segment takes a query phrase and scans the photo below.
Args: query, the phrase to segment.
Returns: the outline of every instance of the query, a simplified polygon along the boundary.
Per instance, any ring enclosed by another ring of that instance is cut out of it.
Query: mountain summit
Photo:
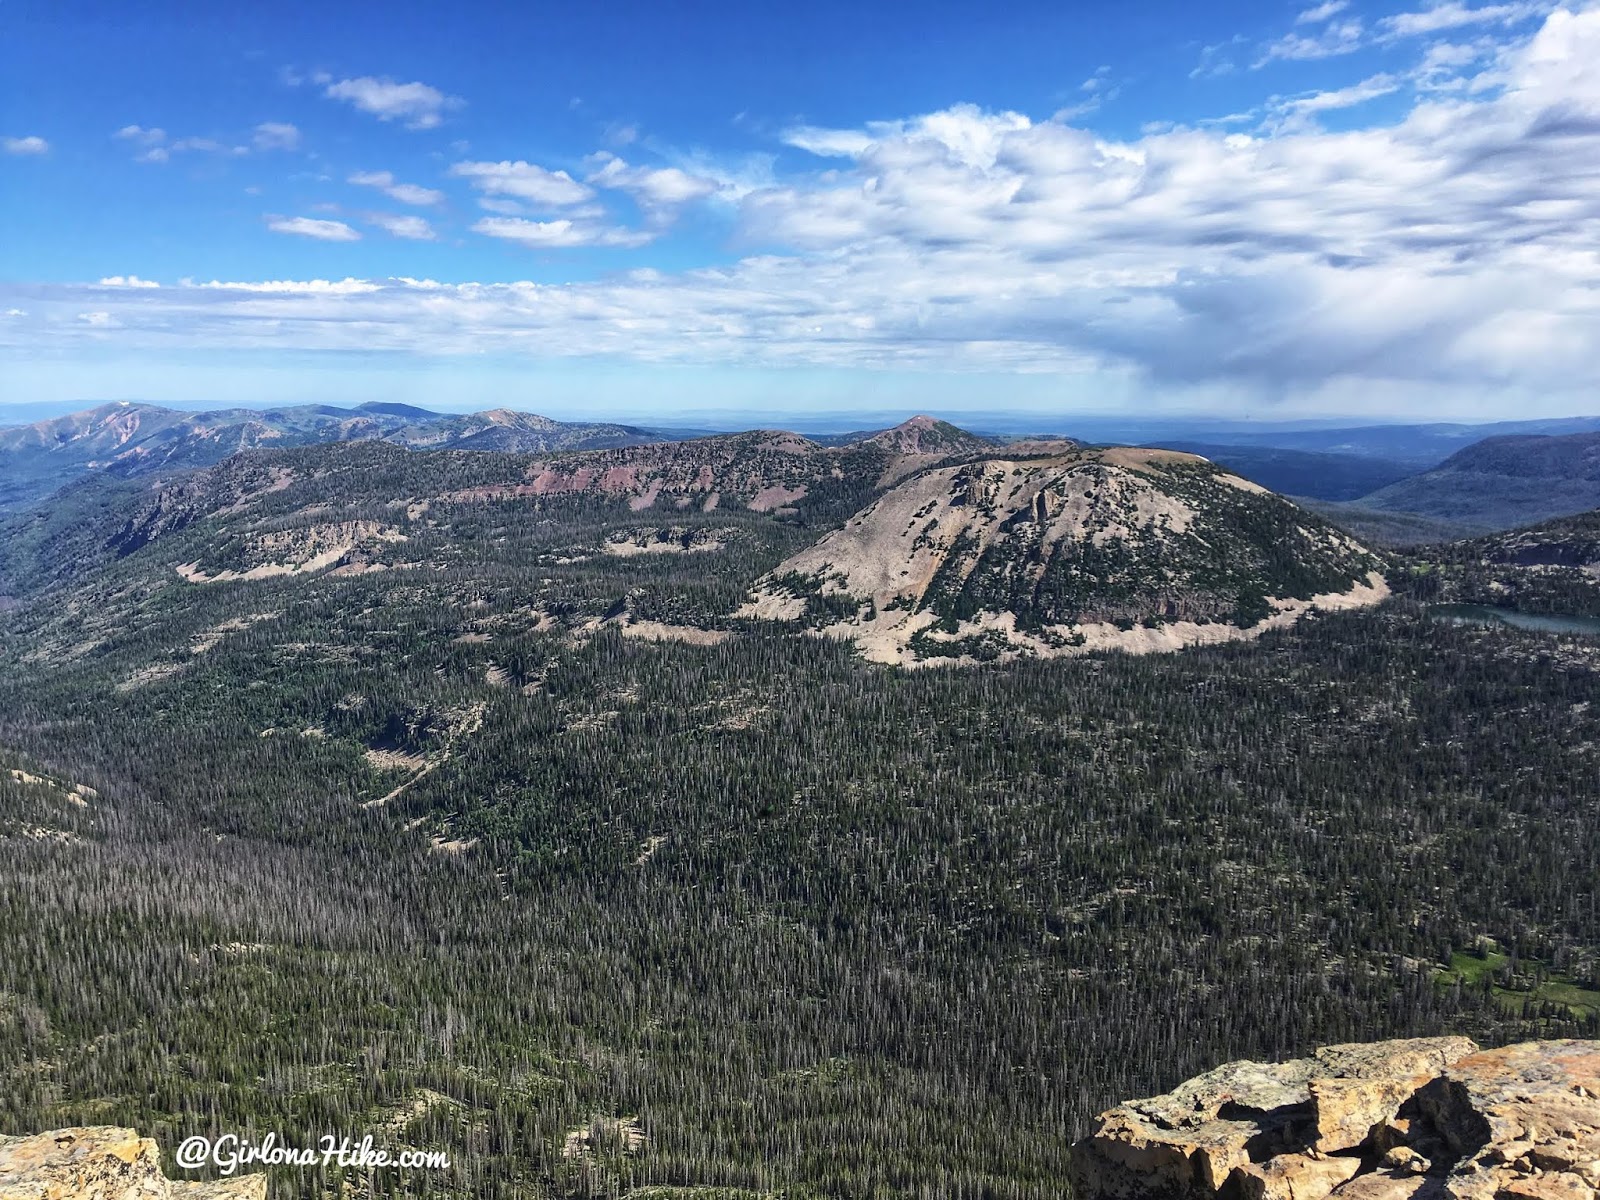
[[[1103,647],[1143,651],[1250,636],[1309,610],[1375,603],[1386,594],[1375,557],[1358,543],[1280,497],[1191,455],[1153,449],[1071,450],[1047,458],[994,458],[925,470],[894,487],[837,529],[761,578],[738,615],[810,624],[855,641],[870,658],[886,662],[1058,655]]]
[[[916,415],[898,425],[863,439],[865,443],[882,447],[898,454],[937,454],[943,456],[984,451],[994,448],[988,440],[949,423],[926,415]]]

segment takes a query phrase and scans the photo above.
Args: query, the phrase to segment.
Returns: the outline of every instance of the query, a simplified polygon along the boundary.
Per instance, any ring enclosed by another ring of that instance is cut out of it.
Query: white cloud
[[[1135,395],[1200,394],[1322,404],[1431,404],[1440,418],[1488,403],[1592,406],[1592,381],[1600,375],[1600,245],[1592,166],[1600,157],[1600,10],[1552,13],[1536,34],[1498,46],[1494,89],[1425,94],[1403,117],[1331,133],[1305,122],[1241,133],[1227,127],[1167,128],[1119,141],[1071,125],[963,106],[853,130],[853,155],[740,194],[737,236],[771,251],[711,269],[643,272],[566,284],[361,280],[181,285],[135,295],[113,287],[0,284],[0,300],[33,310],[28,342],[107,336],[119,346],[351,351],[430,355],[599,355],[645,362],[1056,373]],[[641,244],[653,231],[617,229],[586,201],[565,205],[556,220],[485,216],[474,231],[536,250]],[[1278,103],[1312,114],[1382,94],[1404,77],[1394,72]],[[103,309],[125,328],[92,336],[76,313]],[[507,163],[493,178],[524,178]]]
[[[460,108],[464,102],[421,82],[400,83],[386,77],[380,78],[368,76],[327,82],[323,93],[326,97],[345,101],[362,111],[386,121],[402,121],[407,129],[422,130],[438,127],[442,122],[445,113]]]
[[[520,218],[486,217],[479,220],[470,227],[475,232],[537,248],[614,247],[637,247],[653,240],[651,233],[562,218],[549,221],[532,221]]]
[[[264,122],[256,126],[253,135],[253,144],[257,150],[266,151],[282,150],[291,151],[299,148],[301,141],[301,132],[293,123],[273,122]]]
[[[870,148],[873,143],[871,138],[863,132],[854,130],[836,130],[807,126],[799,126],[786,131],[781,138],[785,143],[821,157],[855,158]]]
[[[360,240],[361,234],[343,221],[300,217],[270,217],[267,226],[271,231],[306,237],[318,240],[344,242]]]
[[[120,324],[108,311],[90,311],[77,314],[78,319],[88,325],[97,328],[115,328]]]
[[[1294,33],[1286,34],[1265,46],[1253,67],[1259,68],[1275,60],[1301,61],[1327,58],[1345,55],[1360,49],[1364,42],[1364,26],[1359,17],[1327,24],[1321,31],[1313,35]]]
[[[463,161],[453,165],[448,173],[452,176],[467,179],[473,187],[485,193],[516,198],[543,208],[558,208],[581,203],[593,197],[593,190],[575,180],[564,170],[550,171],[540,166],[522,161],[482,162]]]
[[[594,158],[599,167],[586,178],[588,182],[607,188],[619,189],[631,193],[645,206],[656,209],[668,209],[715,194],[718,189],[717,183],[710,179],[691,174],[676,167],[654,168],[631,166],[623,160],[603,151]]]
[[[1305,114],[1349,108],[1399,90],[1400,81],[1388,74],[1379,74],[1359,83],[1341,89],[1319,92],[1282,101],[1280,107],[1284,110],[1299,114]]]
[[[429,222],[419,216],[376,213],[367,214],[367,221],[398,238],[413,240],[431,241],[436,239],[436,235]]]
[[[1302,11],[1296,18],[1296,24],[1305,24],[1320,23],[1327,20],[1348,8],[1348,0],[1325,0],[1312,8]]]
[[[1395,14],[1379,21],[1378,26],[1384,39],[1420,36],[1473,25],[1510,25],[1548,13],[1553,5],[1541,3],[1516,2],[1471,8],[1455,0],[1446,0],[1422,10]]]
[[[397,182],[394,176],[388,171],[356,172],[348,176],[347,183],[377,188],[397,201],[416,206],[429,206],[437,204],[444,199],[442,192],[414,184]]]
[[[167,148],[172,152],[197,152],[223,154],[242,155],[249,153],[248,147],[240,146],[230,146],[214,139],[201,137],[188,137],[172,141]]]
[[[164,144],[167,139],[166,132],[160,128],[144,128],[134,123],[120,128],[114,136],[131,143],[141,151],[136,156],[137,161],[154,162],[166,162],[169,156]]]
[[[5,310],[3,315],[8,318],[19,318],[28,316],[26,311],[19,308],[12,307]]]
[[[144,280],[135,275],[123,276],[118,275],[101,278],[99,282],[102,287],[108,287],[156,289],[160,287],[159,282]]]
[[[169,140],[167,132],[161,128],[146,128],[133,124],[122,128],[113,136],[133,144],[139,151],[135,160],[145,162],[166,163],[174,153],[198,152],[238,156],[248,154],[249,147],[229,145],[211,138],[193,136]]]
[[[1242,35],[1236,35],[1227,41],[1203,46],[1199,63],[1188,73],[1191,79],[1214,78],[1231,74],[1238,70],[1232,55],[1249,40]]]
[[[351,296],[375,293],[381,290],[383,285],[376,282],[348,277],[338,281],[320,280],[298,281],[283,280],[271,281],[213,281],[202,283],[184,281],[182,286],[196,288],[206,291],[219,291],[260,294],[311,296]]]
[[[26,136],[22,137],[6,137],[0,140],[0,145],[8,155],[41,155],[47,153],[49,149],[49,144],[44,138],[36,136]]]

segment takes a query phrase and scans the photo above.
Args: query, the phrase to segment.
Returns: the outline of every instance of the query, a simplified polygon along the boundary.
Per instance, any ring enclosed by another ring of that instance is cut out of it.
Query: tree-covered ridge
[[[1600,616],[1600,510],[1480,538],[1417,548],[1403,557],[1403,568],[1394,573],[1396,588],[1424,602],[1467,603],[1507,607],[1538,614]]]
[[[98,472],[121,478],[141,478],[207,466],[244,450],[378,439],[403,446],[532,452],[631,444],[653,440],[643,429],[609,423],[556,421],[537,415],[500,409],[468,414],[444,414],[404,405],[367,404],[351,409],[322,405],[301,405],[267,410],[231,409],[206,412],[182,412],[142,403],[119,402],[32,424],[0,429],[0,510],[32,504],[72,479]]]

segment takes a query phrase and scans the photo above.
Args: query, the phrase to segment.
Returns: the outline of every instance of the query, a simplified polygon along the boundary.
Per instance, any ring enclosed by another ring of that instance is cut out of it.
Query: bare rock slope
[[[122,1127],[100,1126],[62,1129],[26,1137],[0,1137],[0,1200],[266,1200],[266,1175],[257,1173],[208,1182],[169,1180],[161,1170],[159,1150],[154,1140]]]
[[[1249,636],[1310,610],[1373,603],[1387,594],[1373,554],[1316,516],[1196,456],[1160,450],[1073,448],[1036,457],[994,457],[928,469],[897,484],[838,529],[759,580],[739,616],[801,622],[856,641],[870,658],[887,662],[1058,655],[1103,648],[1149,651]]]
[[[1101,1115],[1097,1130],[1074,1151],[1074,1185],[1081,1200],[1140,1200],[1144,1198],[1265,1200],[1593,1200],[1600,1180],[1600,1041],[1533,1042],[1483,1052],[1466,1038],[1447,1037],[1325,1047],[1309,1058],[1276,1064],[1236,1061],[1197,1077],[1162,1096],[1130,1102]]]

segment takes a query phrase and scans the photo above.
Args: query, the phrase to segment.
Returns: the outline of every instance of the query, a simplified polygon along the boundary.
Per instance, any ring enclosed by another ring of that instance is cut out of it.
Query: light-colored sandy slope
[[[1138,626],[1126,630],[1109,623],[1051,626],[1035,632],[1018,630],[1012,613],[985,613],[971,621],[961,622],[953,634],[931,629],[938,617],[930,611],[882,613],[875,619],[854,623],[842,622],[821,630],[826,636],[854,641],[864,658],[874,662],[911,667],[975,664],[978,660],[969,656],[920,658],[913,650],[910,642],[920,633],[933,642],[953,642],[987,634],[996,635],[1001,649],[997,660],[1069,657],[1100,651],[1117,651],[1133,654],[1166,653],[1193,646],[1254,639],[1273,629],[1286,627],[1312,611],[1327,612],[1375,605],[1390,595],[1390,589],[1380,573],[1374,572],[1346,592],[1322,594],[1306,599],[1268,597],[1273,615],[1246,629],[1226,622],[1199,623],[1184,621],[1166,622],[1154,628]]]
[[[201,572],[198,561],[179,565],[174,570],[187,582],[203,584],[310,574],[332,567],[360,546],[383,542],[401,542],[408,539],[398,529],[372,521],[347,521],[309,525],[294,529],[258,534],[250,539],[249,556],[262,560],[241,571],[228,569],[211,574]]]
[[[999,459],[932,470],[897,486],[810,548],[790,558],[756,586],[750,602],[736,615],[783,619],[789,597],[775,581],[790,572],[819,578],[824,592],[847,593],[882,607],[900,600],[919,600],[960,539],[974,546],[968,556],[975,564],[978,553],[1003,535],[1002,524],[1024,508],[1043,524],[1046,542],[1085,538],[1098,544],[1148,528],[1183,532],[1196,516],[1187,505],[1162,491],[1132,466],[1147,466],[1145,458],[1124,465],[1099,455],[1068,454],[1058,459],[1026,461]],[[1138,451],[1140,456],[1171,453]]]

